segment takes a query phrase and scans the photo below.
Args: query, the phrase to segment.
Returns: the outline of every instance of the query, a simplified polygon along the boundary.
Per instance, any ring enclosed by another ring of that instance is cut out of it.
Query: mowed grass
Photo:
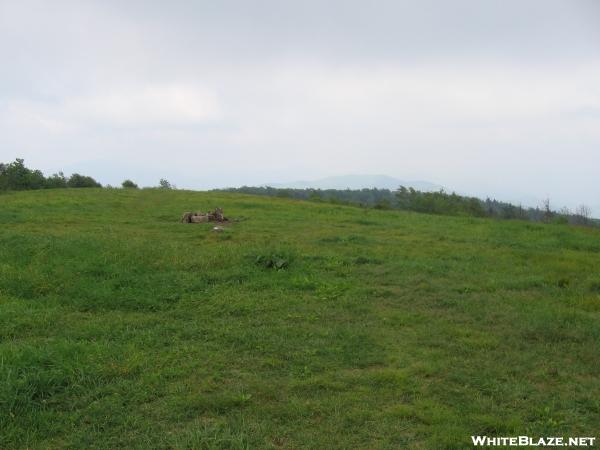
[[[595,436],[600,429],[600,231],[564,226],[423,215],[229,194],[180,191],[79,189],[14,193],[0,196],[0,448],[201,449],[471,449],[470,435]],[[219,234],[210,225],[177,223],[183,211],[212,209],[218,205],[238,221]],[[283,271],[267,267],[269,259],[286,260]]]

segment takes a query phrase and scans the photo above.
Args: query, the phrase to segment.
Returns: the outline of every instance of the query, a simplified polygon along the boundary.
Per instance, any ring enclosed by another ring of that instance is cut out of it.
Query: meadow
[[[600,229],[462,217],[449,217],[236,194],[153,189],[61,189],[0,194],[0,449],[459,449],[472,448],[470,435],[595,436],[600,432]],[[212,232],[212,224],[182,224],[178,221],[183,211],[212,209],[218,205],[234,220],[223,232]]]

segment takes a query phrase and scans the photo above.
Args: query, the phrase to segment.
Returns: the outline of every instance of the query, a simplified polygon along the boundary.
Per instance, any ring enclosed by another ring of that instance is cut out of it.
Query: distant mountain
[[[279,188],[308,189],[353,189],[372,188],[396,190],[400,186],[411,187],[417,190],[424,191],[437,191],[443,188],[442,186],[426,181],[407,181],[384,175],[347,175],[345,176],[336,176],[319,179],[311,181],[298,181],[283,183],[272,183],[264,185]]]

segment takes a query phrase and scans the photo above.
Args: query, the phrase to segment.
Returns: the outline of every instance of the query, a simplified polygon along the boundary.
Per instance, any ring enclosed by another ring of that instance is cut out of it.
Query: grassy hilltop
[[[0,449],[26,448],[325,449],[470,448],[470,435],[592,436],[600,430],[600,230],[482,219],[434,216],[230,194],[159,190],[64,189],[0,195]],[[211,209],[221,205],[228,216],[241,219],[219,234],[211,231],[212,225],[177,223],[182,211]]]

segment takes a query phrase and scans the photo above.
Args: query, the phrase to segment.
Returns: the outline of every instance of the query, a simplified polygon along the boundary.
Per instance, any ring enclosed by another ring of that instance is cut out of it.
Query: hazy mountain
[[[402,180],[392,177],[384,175],[347,175],[343,176],[335,176],[309,181],[299,181],[279,183],[272,183],[265,185],[277,188],[286,188],[305,189],[309,188],[318,189],[352,189],[375,188],[395,190],[400,186],[410,187],[422,191],[435,191],[440,190],[442,186],[429,182],[417,180],[410,181],[406,180]]]

